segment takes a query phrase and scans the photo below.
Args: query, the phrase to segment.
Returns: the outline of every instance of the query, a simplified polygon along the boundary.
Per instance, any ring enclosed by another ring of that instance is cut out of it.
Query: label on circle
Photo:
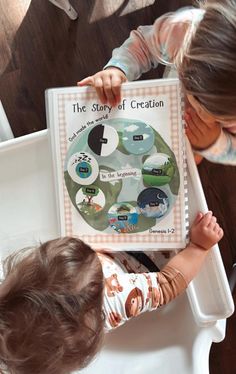
[[[77,152],[72,155],[69,160],[67,164],[67,169],[70,176],[73,180],[75,182],[82,185],[89,185],[93,183],[96,179],[98,176],[99,171],[99,167],[97,162],[95,158],[93,156],[86,152]]]
[[[76,167],[76,171],[77,175],[81,178],[87,178],[91,175],[92,171],[92,167],[91,166],[88,162],[84,161],[81,161],[83,162],[78,163]]]
[[[153,186],[161,186],[170,183],[173,177],[175,172],[175,168],[173,159],[168,155],[163,153],[157,153],[147,158],[144,163],[142,169],[143,179],[146,184]]]
[[[151,187],[142,191],[139,195],[137,200],[137,204],[141,212],[145,217],[158,218],[163,217],[166,213],[169,207],[169,199],[165,192],[158,188]]]
[[[88,144],[91,150],[96,154],[100,156],[107,156],[114,152],[118,145],[119,141],[119,137],[117,132],[116,129],[110,126],[101,124],[96,126],[90,131],[90,132],[88,136]]]
[[[150,126],[143,122],[135,122],[125,126],[122,138],[123,145],[128,152],[136,155],[143,154],[148,151],[153,147],[154,143],[154,134],[153,130]]]
[[[131,204],[124,202],[120,203],[116,203],[112,205],[108,212],[108,220],[111,227],[116,231],[120,233],[126,233],[131,232],[136,228],[138,221],[138,213],[135,207],[134,208]]]

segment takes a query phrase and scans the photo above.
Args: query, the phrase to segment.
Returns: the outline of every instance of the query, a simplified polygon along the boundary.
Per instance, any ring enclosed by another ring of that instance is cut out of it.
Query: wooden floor
[[[0,44],[1,48],[0,65],[0,89],[1,99],[13,131],[16,137],[46,128],[44,97],[45,88],[75,85],[77,81],[100,70],[110,57],[113,48],[120,45],[127,37],[130,31],[141,24],[150,24],[160,15],[166,12],[191,3],[191,1],[158,0],[154,1],[142,0],[75,0],[71,2],[79,13],[79,19],[71,22],[66,15],[46,0],[0,0],[0,13],[1,29]],[[236,260],[236,230],[233,226],[236,222],[236,193],[234,189],[236,182],[236,167],[222,166],[204,161],[199,167],[199,171],[209,208],[213,210],[224,230],[225,235],[220,244],[221,252],[227,274],[231,272],[232,265]],[[226,339],[221,343],[213,344],[210,355],[210,374],[236,374],[236,319],[234,314],[227,322]],[[145,74],[142,79],[161,77],[164,68],[160,67],[154,71]],[[122,16],[126,11],[128,6],[131,12]],[[144,6],[148,3],[154,5]],[[234,301],[236,296],[234,291]]]

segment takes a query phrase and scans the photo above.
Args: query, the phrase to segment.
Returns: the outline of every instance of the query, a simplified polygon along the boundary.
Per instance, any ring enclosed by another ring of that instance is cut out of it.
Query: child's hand
[[[92,76],[90,76],[77,83],[77,85],[82,86],[89,85],[95,87],[99,98],[102,104],[109,104],[114,106],[120,103],[121,99],[121,84],[127,80],[125,74],[118,68],[112,67],[99,72]]]
[[[190,232],[190,239],[192,243],[205,249],[209,249],[220,240],[223,236],[223,231],[222,229],[216,221],[216,217],[213,216],[211,211],[210,211],[204,215],[203,213],[198,213],[192,226]]]
[[[185,119],[187,127],[185,131],[188,138],[192,146],[196,149],[202,150],[207,148],[214,144],[220,135],[221,129],[220,125],[216,122],[212,123],[205,123],[199,116],[192,108],[188,108],[185,114]]]

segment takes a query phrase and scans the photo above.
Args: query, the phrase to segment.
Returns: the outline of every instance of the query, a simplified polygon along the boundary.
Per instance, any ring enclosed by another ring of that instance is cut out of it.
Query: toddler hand
[[[196,149],[202,150],[207,148],[214,144],[220,135],[221,129],[220,125],[216,122],[212,123],[207,123],[203,122],[196,112],[192,108],[188,108],[185,114],[185,119],[187,127],[185,131],[188,138],[192,146]]]
[[[89,85],[95,87],[97,93],[100,100],[102,104],[109,104],[114,106],[120,103],[121,99],[121,84],[127,80],[125,75],[120,69],[113,67],[115,68],[108,68],[104,70],[99,72],[92,76],[90,76],[77,83],[76,85],[83,86]]]
[[[190,230],[190,239],[192,243],[203,248],[207,250],[209,249],[220,240],[223,236],[223,231],[222,229],[216,221],[217,221],[215,216],[213,216],[211,211],[210,211],[204,215],[203,213],[198,213],[198,214]]]

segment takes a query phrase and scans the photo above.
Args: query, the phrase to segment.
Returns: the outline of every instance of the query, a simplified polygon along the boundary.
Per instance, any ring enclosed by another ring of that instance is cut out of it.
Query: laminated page
[[[107,248],[111,250],[133,250],[182,248],[186,245],[188,225],[186,171],[186,166],[181,93],[179,79],[160,79],[126,83],[122,85],[122,98],[120,104],[115,107],[100,103],[94,87],[71,87],[46,90],[47,121],[50,132],[55,178],[55,192],[58,204],[58,217],[62,236],[76,236],[96,248]]]

